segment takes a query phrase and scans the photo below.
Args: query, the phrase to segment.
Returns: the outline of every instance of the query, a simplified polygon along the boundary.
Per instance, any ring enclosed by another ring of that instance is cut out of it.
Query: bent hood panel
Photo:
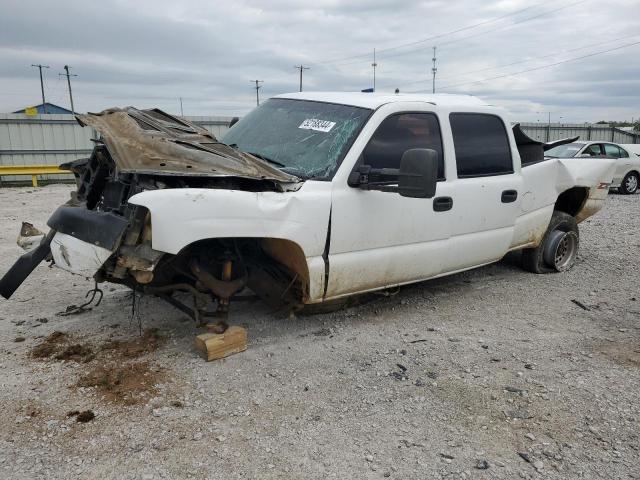
[[[187,176],[228,176],[275,181],[285,183],[294,183],[300,181],[297,177],[287,174],[252,156],[234,149],[220,142],[207,130],[191,122],[168,114],[157,109],[139,110],[132,107],[109,109],[97,114],[76,115],[78,121],[82,126],[89,125],[99,132],[113,159],[119,169],[124,172]]]

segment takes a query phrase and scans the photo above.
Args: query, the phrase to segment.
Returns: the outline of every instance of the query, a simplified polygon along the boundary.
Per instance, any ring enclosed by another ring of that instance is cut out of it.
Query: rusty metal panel
[[[97,134],[93,129],[81,127],[72,115],[63,114],[27,116],[23,114],[0,114],[0,165],[28,165],[41,164],[56,165],[89,156],[93,145],[92,138],[97,138]],[[228,129],[228,125],[233,117],[223,116],[193,116],[188,118],[217,136],[221,135]],[[73,175],[42,176],[41,178],[54,180],[71,179]],[[17,181],[30,181],[30,178],[14,176],[10,180]]]

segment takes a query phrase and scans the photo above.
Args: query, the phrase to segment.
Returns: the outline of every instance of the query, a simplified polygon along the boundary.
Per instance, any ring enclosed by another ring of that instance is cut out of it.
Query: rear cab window
[[[438,154],[438,181],[445,181],[445,172],[441,132],[437,116],[433,113],[423,112],[410,113],[395,113],[383,120],[374,133],[362,153],[362,164],[370,166],[374,169],[388,168],[399,169],[402,156],[407,150],[420,148],[425,149],[434,149]]]
[[[510,174],[514,173],[512,155],[506,128],[502,119],[496,115],[479,113],[451,113],[449,117],[451,126],[454,145],[458,178],[468,178]]]

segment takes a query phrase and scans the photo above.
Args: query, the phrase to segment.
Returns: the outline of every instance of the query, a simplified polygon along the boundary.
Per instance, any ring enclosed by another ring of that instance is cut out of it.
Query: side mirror
[[[229,123],[228,128],[230,128],[234,126],[239,120],[239,117],[233,117]]]
[[[398,191],[401,196],[413,198],[431,198],[435,196],[436,190],[438,171],[438,153],[432,149],[411,149],[406,151],[402,156],[398,176]]]

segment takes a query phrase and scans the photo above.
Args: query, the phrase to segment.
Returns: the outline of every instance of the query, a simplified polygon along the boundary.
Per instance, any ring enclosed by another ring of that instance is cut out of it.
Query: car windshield
[[[568,144],[560,145],[550,149],[545,152],[545,156],[549,157],[560,158],[570,158],[575,156],[578,152],[585,144],[573,143]]]
[[[370,109],[311,101],[284,99],[270,99],[251,112],[231,128],[220,140],[226,144],[245,152],[250,153],[284,171],[302,178],[327,179],[332,177],[350,146],[371,113]]]

